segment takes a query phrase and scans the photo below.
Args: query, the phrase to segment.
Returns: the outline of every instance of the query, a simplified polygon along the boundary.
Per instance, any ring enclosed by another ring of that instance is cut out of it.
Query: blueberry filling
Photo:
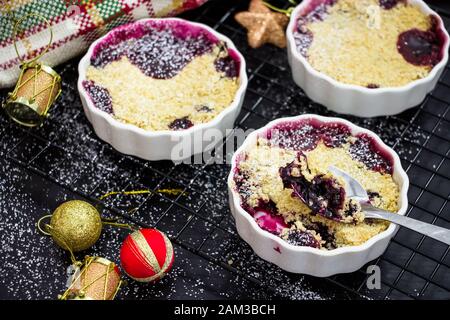
[[[249,179],[248,173],[245,171],[243,171],[236,167],[234,175],[234,180],[236,184],[236,188],[239,192],[240,195],[243,200],[244,204],[245,203],[251,195],[251,191],[247,182]]]
[[[195,30],[191,32],[188,26],[171,24],[165,25],[146,25],[140,24],[135,27],[136,30],[120,30],[113,38],[112,36],[106,40],[95,50],[91,60],[91,65],[98,67],[102,67],[125,56],[147,76],[157,79],[169,79],[175,76],[189,63],[196,57],[211,52],[218,42],[206,30]],[[215,65],[218,72],[224,72],[227,77],[236,77],[238,73],[238,61],[228,55],[228,56],[216,59]]]
[[[304,24],[300,24],[300,20],[299,23],[297,31],[294,35],[294,37],[296,44],[297,49],[300,53],[302,56],[307,57],[308,50],[312,43],[314,38],[313,33],[309,30],[308,30]]]
[[[215,60],[215,66],[216,70],[222,73],[226,76],[230,78],[234,78],[238,76],[238,68],[237,64],[234,59],[229,56],[225,56],[227,57],[220,57]]]
[[[301,173],[299,165],[295,161],[284,167],[279,169],[280,176],[283,182],[283,187],[293,189],[293,196],[297,197],[311,209],[313,215],[319,214],[324,217],[337,221],[341,221],[343,218],[340,212],[344,208],[345,194],[345,189],[339,185],[335,179],[326,177],[323,175],[318,175],[314,177],[312,181],[308,181]],[[346,214],[352,214],[355,212],[346,212]]]
[[[444,41],[444,37],[441,30],[438,25],[438,21],[436,17],[430,16],[432,23],[432,27],[426,31],[416,29],[412,29],[404,32],[399,35],[397,43],[397,49],[406,61],[414,65],[421,66],[429,66],[433,67],[441,61],[443,57],[443,51],[442,49]]]
[[[99,109],[110,114],[113,114],[112,102],[111,97],[107,89],[95,84],[93,81],[83,81],[83,87],[88,93],[94,105]]]
[[[197,112],[211,112],[212,110],[211,108],[205,105],[200,105],[202,106],[197,106],[196,109]]]
[[[400,2],[406,2],[403,0],[379,0],[379,5],[384,9],[388,10],[393,8]]]
[[[302,16],[298,19],[303,19],[304,22],[308,22],[323,21],[326,16],[328,12],[328,8],[333,5],[337,3],[338,0],[314,0],[309,3],[309,4],[307,8],[302,12]]]
[[[329,228],[321,223],[304,221],[303,224],[308,230],[312,230],[316,232],[321,237],[323,244],[321,245],[325,247],[329,250],[337,248],[336,244],[336,240],[333,233],[331,232],[330,232]]]
[[[283,230],[288,227],[284,220],[279,214],[275,204],[273,201],[263,202],[265,201],[260,201],[258,206],[255,209],[249,206],[245,207],[246,211],[250,213],[261,228],[273,234],[279,235]]]
[[[322,140],[326,146],[334,148],[339,147],[348,141],[351,132],[347,126],[337,123],[319,123],[312,120],[308,120],[297,123],[286,123],[278,125],[268,131],[267,136],[271,146],[277,146],[281,148],[292,149],[298,151],[307,151],[316,148],[317,144]]]
[[[317,145],[320,139],[317,128],[311,123],[304,123],[298,124],[286,123],[277,126],[271,129],[267,133],[267,138],[271,146],[302,151],[310,150],[314,149]]]
[[[371,89],[375,89],[380,88],[380,86],[376,84],[371,84],[373,83],[369,84],[368,83],[367,88]]]
[[[187,117],[183,117],[183,118],[176,119],[169,124],[169,128],[172,130],[184,130],[189,128],[193,126],[194,125]]]
[[[306,246],[316,248],[320,248],[321,246],[319,242],[310,232],[304,231],[294,230],[290,230],[288,233],[286,240],[289,243],[296,246]]]
[[[330,123],[321,125],[320,129],[320,133],[322,140],[326,146],[332,148],[336,148],[341,146],[347,142],[350,135],[350,131],[348,127],[337,123]]]
[[[380,194],[377,192],[368,191],[367,193],[370,200],[372,200],[376,198],[380,198]]]
[[[111,62],[119,59],[123,56],[126,56],[130,62],[138,67],[147,76],[157,79],[168,79],[173,77],[191,61],[197,56],[212,51],[213,44],[204,36],[193,38],[182,39],[177,37],[169,30],[165,30],[160,32],[151,31],[146,35],[138,39],[131,39],[106,48],[97,55],[91,59],[91,64],[96,67],[102,67]]]
[[[352,201],[353,202],[349,202],[349,206],[348,209],[345,210],[344,215],[345,216],[353,216],[355,214],[359,211],[359,207],[356,203]]]
[[[350,145],[349,151],[353,159],[357,160],[365,164],[369,169],[383,173],[388,173],[392,174],[392,161],[388,155],[384,152],[379,149],[374,139],[365,134],[361,134],[363,135],[359,135],[355,142]]]

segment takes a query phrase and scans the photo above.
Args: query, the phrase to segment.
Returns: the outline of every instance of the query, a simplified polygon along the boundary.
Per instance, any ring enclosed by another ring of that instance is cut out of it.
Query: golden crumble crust
[[[100,68],[89,66],[87,72],[87,79],[108,90],[111,97],[114,117],[121,122],[128,123],[150,131],[169,130],[169,125],[177,119],[187,117],[194,125],[211,121],[232,103],[239,86],[239,79],[227,77],[216,70],[214,63],[219,53],[216,47],[211,53],[207,53],[196,57],[189,63],[175,76],[169,79],[157,79],[147,76],[125,56]],[[200,110],[205,106],[208,108],[208,112]]]
[[[324,226],[334,235],[336,247],[352,246],[362,244],[372,237],[388,228],[389,222],[380,221],[364,220],[363,212],[356,223],[345,223],[326,218],[320,215],[312,215],[310,208],[297,197],[292,196],[292,189],[284,187],[283,182],[280,176],[279,169],[295,161],[298,157],[297,151],[271,146],[267,140],[260,137],[257,146],[247,151],[243,160],[238,165],[240,174],[245,177],[243,189],[247,190],[242,199],[246,204],[254,208],[258,206],[261,200],[265,202],[272,202],[276,205],[277,213],[283,217],[285,222],[290,226],[281,233],[282,238],[287,239],[290,230],[307,230],[324,246],[324,241],[318,233],[308,228],[310,224],[318,223]],[[394,212],[398,211],[399,188],[389,173],[383,173],[368,169],[363,163],[353,159],[349,153],[350,141],[339,147],[327,147],[323,142],[319,142],[315,148],[304,153],[311,176],[320,174],[331,175],[327,168],[331,165],[335,166],[347,172],[360,182],[366,190],[380,195],[372,202],[377,207]],[[345,183],[338,179],[339,183]]]
[[[388,10],[381,8],[378,0],[339,0],[328,8],[328,13],[323,20],[316,20],[306,23],[306,28],[312,32],[313,40],[307,52],[307,59],[313,68],[331,77],[339,82],[367,87],[396,87],[405,85],[415,80],[426,77],[432,68],[431,66],[419,66],[407,62],[399,52],[397,48],[398,37],[401,33],[414,28],[425,31],[431,28],[431,17],[425,14],[417,7],[406,2],[400,2],[395,6]]]

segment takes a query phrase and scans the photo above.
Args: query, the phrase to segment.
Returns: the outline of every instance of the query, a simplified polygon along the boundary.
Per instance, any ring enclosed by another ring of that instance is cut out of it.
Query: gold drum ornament
[[[6,102],[3,107],[7,113],[13,120],[22,125],[32,127],[40,125],[45,119],[48,113],[50,107],[61,93],[61,77],[50,67],[44,64],[35,62],[31,63],[22,63],[19,79],[13,92],[9,94]]]
[[[120,288],[122,283],[119,270],[116,264],[102,257],[93,257],[87,256],[84,261],[81,267],[72,277],[69,288],[58,298],[62,300],[113,300]]]
[[[36,61],[47,52],[52,42],[53,34],[50,23],[43,17],[37,14],[32,13],[24,16],[15,23],[14,28],[14,39],[21,23],[27,18],[33,16],[37,16],[46,22],[50,31],[50,40],[48,45],[45,50],[37,56],[29,61],[23,61],[17,47],[17,42],[14,40],[14,46],[17,54],[21,61],[19,78],[13,91],[9,93],[5,103],[2,105],[6,112],[13,120],[22,125],[30,127],[34,127],[40,125],[45,119],[51,106],[61,93],[61,78],[49,65]]]

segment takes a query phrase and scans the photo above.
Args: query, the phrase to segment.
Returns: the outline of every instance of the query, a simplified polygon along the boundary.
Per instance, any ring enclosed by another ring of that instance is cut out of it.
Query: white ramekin
[[[254,147],[257,141],[258,136],[263,136],[271,128],[281,123],[298,121],[304,119],[314,119],[324,123],[331,122],[344,124],[350,128],[352,135],[364,133],[375,139],[381,149],[391,155],[394,162],[393,169],[393,178],[400,188],[399,207],[397,214],[405,215],[408,205],[407,194],[409,183],[408,177],[401,165],[399,157],[392,149],[385,145],[377,135],[370,131],[355,125],[348,121],[338,118],[325,117],[314,115],[303,115],[295,117],[285,118],[272,121],[264,127],[250,134],[241,146],[235,153],[232,159],[232,167],[228,179],[228,185],[230,208],[235,220],[238,233],[252,248],[258,256],[275,264],[286,271],[311,275],[319,277],[327,277],[335,274],[352,272],[357,270],[383,253],[398,229],[396,225],[391,223],[386,230],[373,237],[363,244],[358,246],[343,247],[328,251],[310,247],[295,246],[288,243],[277,236],[262,229],[248,212],[242,208],[240,196],[236,190],[235,182],[233,178],[240,155]]]
[[[305,9],[317,2],[317,0],[305,0],[293,10],[287,30],[288,58],[295,83],[302,88],[312,100],[321,104],[333,111],[343,114],[349,114],[364,117],[384,116],[396,114],[420,104],[428,93],[433,90],[448,61],[449,37],[442,20],[437,13],[430,9],[423,0],[408,0],[409,3],[418,7],[426,14],[432,14],[436,16],[445,36],[445,42],[443,46],[444,54],[443,58],[431,71],[427,77],[412,82],[404,86],[373,89],[339,82],[329,76],[314,69],[303,55],[299,53],[296,47],[294,37],[294,31],[297,25],[297,19]]]
[[[248,80],[246,72],[246,64],[244,58],[229,38],[217,32],[206,25],[192,22],[183,19],[173,18],[166,18],[162,19],[143,19],[133,23],[121,26],[112,30],[104,36],[93,42],[85,56],[80,60],[79,67],[78,89],[86,116],[91,123],[97,135],[103,140],[111,145],[121,153],[132,155],[148,160],[167,160],[180,161],[213,148],[215,143],[207,139],[202,138],[207,130],[225,135],[227,129],[232,129],[235,121],[240,112],[247,86]],[[218,39],[225,42],[229,49],[233,50],[240,60],[240,67],[239,74],[240,84],[232,104],[225,109],[209,122],[195,125],[185,130],[177,131],[166,130],[162,131],[148,131],[133,125],[120,122],[109,114],[95,107],[88,93],[84,88],[82,84],[86,77],[86,71],[90,63],[90,59],[95,47],[111,34],[126,28],[132,28],[137,24],[153,21],[175,21],[203,28]],[[180,146],[184,146],[181,152],[172,152],[172,150],[181,150]]]

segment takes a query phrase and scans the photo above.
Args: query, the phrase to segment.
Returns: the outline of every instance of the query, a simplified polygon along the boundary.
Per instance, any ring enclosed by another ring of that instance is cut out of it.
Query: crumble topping
[[[133,24],[132,28],[119,28],[96,46],[90,60],[86,75],[87,79],[83,84],[94,104],[99,109],[109,113],[121,122],[128,123],[149,131],[170,130],[184,130],[201,123],[209,122],[232,103],[239,86],[239,60],[234,50],[228,49],[225,43],[217,39],[205,29],[178,21],[163,22],[156,20]]]
[[[243,208],[249,212],[263,229],[278,235],[290,243],[297,245],[303,245],[325,249],[333,249],[338,247],[359,245],[386,229],[390,223],[383,221],[377,221],[369,219],[364,220],[364,215],[359,206],[349,215],[343,214],[352,204],[352,200],[345,198],[344,205],[339,212],[338,219],[328,217],[316,212],[314,207],[304,202],[302,198],[297,196],[294,189],[285,183],[280,173],[280,168],[285,168],[293,163],[299,165],[290,173],[296,176],[301,176],[311,183],[317,177],[324,179],[334,179],[333,187],[342,187],[345,183],[341,178],[335,177],[328,171],[328,167],[332,165],[348,173],[361,183],[368,192],[372,204],[380,208],[393,212],[398,212],[399,187],[393,179],[391,171],[369,168],[367,164],[352,156],[350,149],[360,138],[350,136],[338,146],[326,146],[323,136],[314,145],[305,150],[296,150],[274,145],[270,138],[260,136],[255,147],[247,151],[237,167],[234,179],[237,190],[241,196]],[[280,216],[282,221],[276,220]]]
[[[174,77],[167,79],[156,79],[145,75],[125,57],[110,63],[101,69],[90,66],[87,72],[87,78],[108,91],[111,97],[113,113],[116,119],[123,122],[135,125],[146,130],[153,131],[175,129],[171,124],[180,122],[183,118],[188,119],[193,125],[201,123],[209,122],[232,103],[236,92],[239,86],[238,78],[229,78],[216,70],[215,61],[219,53],[217,47],[213,52],[196,57],[189,63]]]
[[[442,30],[438,30],[436,18],[425,14],[418,8],[406,1],[360,0],[323,0],[320,4],[299,18],[297,28],[294,34],[299,52],[306,57],[313,68],[343,83],[358,85],[371,88],[403,86],[415,80],[426,77],[434,66],[442,59]]]

